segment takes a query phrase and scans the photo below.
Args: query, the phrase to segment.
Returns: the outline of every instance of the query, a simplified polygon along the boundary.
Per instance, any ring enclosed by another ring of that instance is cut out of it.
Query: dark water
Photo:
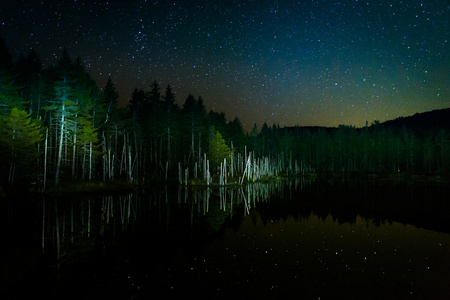
[[[240,298],[257,297],[262,299],[288,296],[303,299],[450,299],[450,217],[449,188],[444,186],[385,184],[363,181],[330,182],[285,181],[267,185],[257,184],[239,188],[189,190],[176,186],[140,190],[130,194],[92,197],[37,198],[30,201],[15,199],[1,206],[2,241],[0,267],[0,299],[16,299],[30,292],[52,299],[138,299],[161,298],[165,296],[234,297]]]

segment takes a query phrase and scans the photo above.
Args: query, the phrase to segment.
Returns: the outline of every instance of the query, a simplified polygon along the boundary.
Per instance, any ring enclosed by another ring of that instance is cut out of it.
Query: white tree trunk
[[[46,181],[47,161],[47,157],[48,133],[48,129],[47,127],[46,134],[44,149],[44,166],[43,183],[43,189],[45,189],[46,185]]]
[[[62,153],[63,141],[64,134],[65,114],[65,106],[63,103],[62,108],[62,110],[60,134],[58,149],[58,153],[57,164],[55,179],[55,186],[59,185],[58,184],[60,170],[62,157]]]
[[[89,161],[89,180],[93,179],[92,178],[92,142],[90,142],[90,146]]]

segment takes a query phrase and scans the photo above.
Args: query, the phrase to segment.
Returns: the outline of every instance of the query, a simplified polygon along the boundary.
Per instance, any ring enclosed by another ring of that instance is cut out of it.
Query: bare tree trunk
[[[167,144],[168,157],[167,159],[169,167],[171,165],[170,161],[171,163],[171,155],[170,140],[170,127],[168,127],[168,139]]]
[[[191,152],[193,159],[194,157],[194,130],[192,127],[191,138]],[[189,157],[190,159],[190,156]]]
[[[82,169],[82,178],[84,181],[85,176],[86,164],[86,154],[87,153],[83,154]]]
[[[74,134],[73,145],[72,162],[72,179],[74,179],[75,175],[75,168],[76,162],[75,164],[76,156],[76,135],[77,137],[76,133]]]
[[[44,147],[44,164],[43,185],[43,189],[45,189],[46,185],[46,181],[47,173],[46,175],[47,167],[47,152],[48,146],[47,148],[48,142],[48,129],[47,127],[46,134],[46,135]]]
[[[166,169],[165,176],[165,180],[167,180],[168,175],[168,171],[169,163],[170,162],[166,161]]]
[[[57,165],[56,169],[55,182],[55,186],[59,185],[58,184],[60,170],[62,157],[62,150],[64,133],[65,113],[65,106],[63,103],[62,108],[61,124],[60,133],[59,143],[58,152]]]
[[[13,183],[14,179],[15,170],[15,166],[14,157],[13,157],[10,163],[10,168],[8,181],[11,185]]]
[[[181,164],[179,161],[178,168],[179,176],[178,176],[179,178],[179,182],[181,186],[182,183],[182,175]]]
[[[207,172],[206,170],[207,174],[207,185],[209,185],[211,180],[209,168],[209,160],[207,160],[207,166],[206,168]]]
[[[114,169],[115,165],[114,164],[115,156],[113,153],[112,160],[111,158],[112,163],[110,167],[110,180],[114,180]]]
[[[129,182],[132,182],[133,181],[132,172],[132,167],[131,150],[131,146],[129,146],[128,153],[128,161],[129,159],[128,166],[128,174]]]
[[[89,180],[93,179],[92,178],[92,142],[90,142],[90,146],[89,161]]]
[[[103,182],[105,182],[106,178],[106,167],[107,163],[106,146],[106,140],[104,132],[102,132],[103,150],[103,164],[102,168],[103,174]]]

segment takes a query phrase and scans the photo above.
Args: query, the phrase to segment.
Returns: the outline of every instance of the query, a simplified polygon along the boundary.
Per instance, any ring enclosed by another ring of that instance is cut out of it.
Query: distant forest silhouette
[[[12,185],[18,182],[35,182],[42,189],[50,185],[57,186],[60,181],[89,180],[107,181],[121,179],[132,183],[174,179],[187,184],[196,179],[211,181],[220,173],[221,178],[255,180],[277,176],[302,176],[324,173],[359,173],[363,174],[396,173],[450,175],[450,108],[400,118],[382,123],[375,122],[363,128],[341,125],[336,128],[310,127],[280,127],[276,124],[263,124],[260,129],[255,124],[250,132],[245,133],[239,119],[228,120],[223,112],[206,111],[203,99],[189,95],[180,108],[175,102],[175,96],[169,84],[162,92],[159,83],[154,81],[148,90],[136,89],[132,91],[127,108],[118,107],[118,95],[111,78],[101,90],[86,71],[79,56],[72,60],[65,50],[56,64],[44,69],[36,53],[32,50],[27,56],[21,55],[14,63],[4,40],[0,39],[0,171],[1,185]]]

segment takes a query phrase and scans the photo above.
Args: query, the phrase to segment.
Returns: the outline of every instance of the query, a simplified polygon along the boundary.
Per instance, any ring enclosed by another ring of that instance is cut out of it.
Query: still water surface
[[[34,206],[19,210],[15,204],[4,208],[6,245],[1,250],[1,290],[3,295],[13,299],[32,290],[35,294],[57,299],[84,298],[148,299],[152,297],[174,296],[257,297],[261,299],[288,296],[304,299],[450,299],[450,249],[448,187],[383,184],[365,181],[317,182],[299,180],[232,188],[190,190],[175,185],[139,190],[131,194],[94,197],[39,198],[34,200]]]

